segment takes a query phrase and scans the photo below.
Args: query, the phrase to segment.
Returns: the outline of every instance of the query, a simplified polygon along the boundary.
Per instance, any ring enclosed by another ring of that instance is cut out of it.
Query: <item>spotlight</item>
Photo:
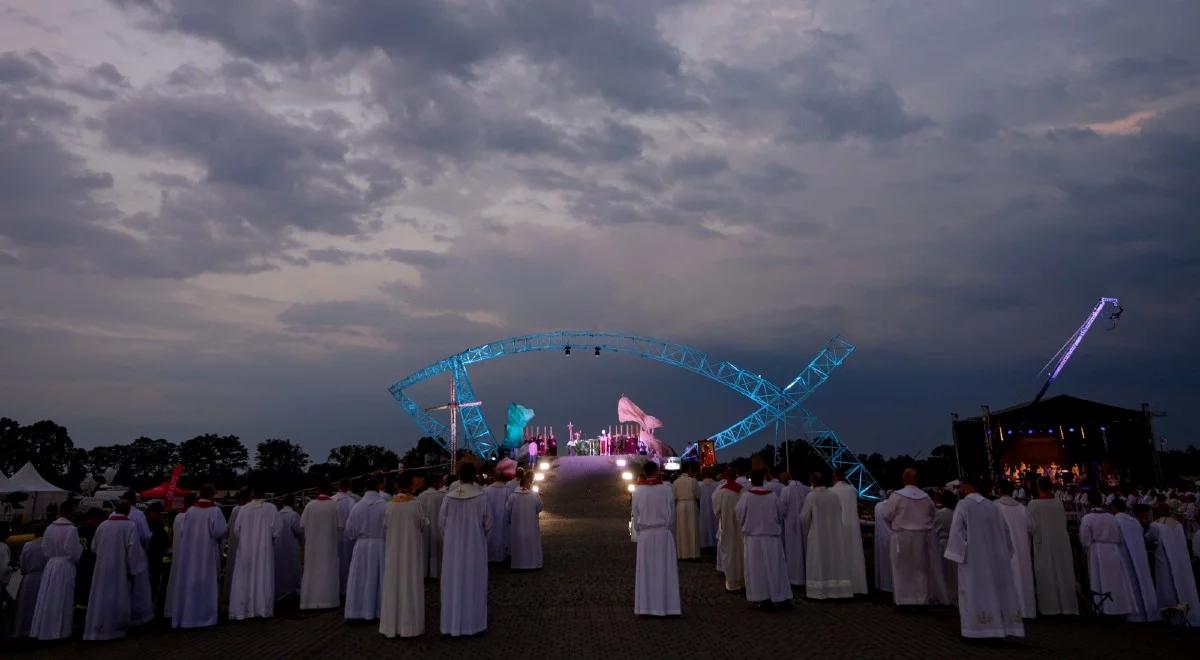
[[[616,465],[619,467],[625,467],[627,464],[627,460],[623,458],[620,458],[616,460]]]
[[[631,471],[625,471],[621,473],[621,478],[625,481],[633,481],[633,475]]]
[[[601,349],[598,345],[594,350],[594,356],[599,357],[601,353]]]
[[[570,345],[566,345],[564,349],[564,354],[568,356],[571,355],[571,347]]]
[[[532,491],[536,493],[540,492],[540,490],[539,485],[535,484],[532,487]]]
[[[536,472],[534,475],[534,481],[535,481],[539,482],[544,480],[545,478],[545,474],[541,472]]]
[[[635,484],[631,483],[627,485],[627,491],[630,493],[634,493],[636,489],[636,488]]]
[[[549,461],[540,461],[538,468],[540,470],[545,471],[550,469],[550,465]]]

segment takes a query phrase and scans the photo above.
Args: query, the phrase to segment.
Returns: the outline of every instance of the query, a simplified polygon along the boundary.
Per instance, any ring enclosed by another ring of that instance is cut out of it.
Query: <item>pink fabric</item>
[[[618,400],[618,421],[623,422],[634,422],[640,427],[639,440],[653,457],[664,458],[670,455],[671,451],[667,444],[653,436],[653,430],[664,427],[662,423],[658,418],[647,414],[627,397],[623,396]]]

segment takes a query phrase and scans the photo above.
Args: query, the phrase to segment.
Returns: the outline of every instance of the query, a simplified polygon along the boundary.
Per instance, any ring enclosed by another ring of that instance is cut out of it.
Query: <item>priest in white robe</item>
[[[830,491],[839,497],[843,523],[843,533],[846,538],[846,549],[850,565],[852,588],[855,594],[867,594],[868,590],[865,567],[865,555],[861,532],[861,524],[858,507],[858,491],[846,481],[844,473],[839,469],[835,474],[835,483]]]
[[[385,550],[379,632],[388,637],[414,637],[425,633],[425,603],[424,580],[426,573],[425,531],[428,525],[423,506],[412,493],[413,481],[411,473],[402,473],[399,477],[397,494],[386,505],[384,514]]]
[[[943,490],[935,493],[935,503],[934,530],[938,539],[939,553],[942,558],[943,576],[945,581],[948,600],[948,604],[957,606],[957,563],[945,558],[945,551],[947,546],[953,518],[953,512],[957,502],[957,497],[952,491]]]
[[[1081,544],[1087,554],[1089,583],[1092,598],[1100,598],[1106,593],[1100,610],[1107,615],[1129,615],[1133,610],[1133,593],[1122,555],[1124,543],[1121,530],[1114,516],[1102,507],[1102,495],[1093,489],[1089,494],[1090,511],[1081,518],[1079,534]]]
[[[841,498],[827,487],[822,473],[814,472],[810,477],[811,491],[805,499],[800,518],[806,532],[805,552],[806,562],[806,596],[812,599],[853,598],[853,591],[851,559],[844,527]]]
[[[218,596],[221,544],[227,533],[227,524],[221,510],[212,500],[216,489],[210,484],[206,484],[200,490],[198,499],[175,519],[173,526],[173,553],[166,608],[173,628],[195,628],[213,626],[218,622]]]
[[[138,626],[150,622],[154,617],[153,595],[150,583],[150,570],[144,573],[134,577],[132,581],[131,620],[131,626]],[[138,495],[135,490],[127,490],[121,498],[130,504],[129,518],[136,528],[139,541],[143,554],[148,550],[152,535],[145,513],[136,507]]]
[[[13,608],[11,637],[18,639],[29,636],[44,569],[48,560],[43,543],[44,526],[35,526],[34,531],[34,538],[23,545],[18,562],[22,576]],[[4,539],[0,538],[0,544]]]
[[[894,587],[893,582],[891,560],[891,547],[892,531],[885,515],[888,507],[887,494],[883,493],[884,499],[877,503],[874,508],[874,527],[873,532],[874,542],[875,588],[879,591],[891,593]]]
[[[1073,558],[1073,553],[1067,529],[1066,513],[1061,501],[1054,497],[1050,481],[1043,477],[1038,480],[1038,497],[1027,505],[1027,511],[1032,544],[1034,572],[1038,611],[1044,615],[1075,615],[1079,614]]]
[[[1012,545],[1010,535],[997,506],[976,491],[976,480],[965,476],[960,479],[960,491],[965,495],[955,509],[945,556],[958,564],[958,597],[961,635],[966,638],[1001,638],[1007,636],[1024,637],[1024,629],[1011,566]]]
[[[351,511],[359,498],[351,492],[352,483],[350,479],[344,478],[338,483],[338,492],[331,497],[337,504],[340,534],[339,541],[339,582],[341,595],[345,596],[350,563],[352,559],[353,549],[355,538],[346,532],[346,525]]]
[[[221,601],[227,611],[236,560],[238,543],[238,538],[235,532],[237,525],[237,518],[242,507],[250,502],[251,496],[251,489],[244,487],[237,492],[235,506],[231,509],[227,524],[227,532],[226,552],[221,591]]]
[[[717,544],[717,522],[712,505],[712,496],[720,485],[713,479],[712,468],[705,468],[702,472],[702,478],[699,484],[700,495],[699,504],[699,522],[700,548],[715,548]]]
[[[443,635],[466,636],[481,633],[487,629],[488,574],[488,554],[487,531],[492,525],[489,509],[483,488],[476,484],[476,469],[474,464],[466,462],[459,467],[459,480],[449,488],[439,514],[443,537],[443,549],[440,584],[441,622],[440,629]]]
[[[448,488],[443,485],[436,485],[421,492],[417,498],[422,507],[424,515],[429,522],[425,532],[427,553],[427,578],[439,578],[443,539],[443,535],[440,523],[440,509]]]
[[[717,570],[724,575],[725,588],[727,592],[737,592],[744,588],[744,567],[743,556],[744,550],[741,529],[736,517],[736,506],[745,489],[736,480],[736,473],[730,468],[726,473],[725,483],[712,495],[713,510],[718,522]]]
[[[355,504],[347,521],[346,532],[355,539],[347,586],[344,615],[346,620],[378,620],[380,616],[382,579],[384,556],[384,515],[390,497],[381,490],[384,482],[370,475],[363,498]]]
[[[811,489],[800,480],[789,478],[789,483],[783,491],[782,499],[784,508],[783,535],[784,546],[788,569],[789,581],[792,586],[804,586],[806,581],[805,564],[805,530],[801,517],[805,500]]]
[[[295,496],[287,495],[279,509],[280,534],[275,538],[275,598],[279,600],[299,594],[301,582],[300,550],[304,543],[304,531],[299,514],[294,510]]]
[[[47,528],[42,539],[42,552],[47,559],[38,590],[29,636],[42,641],[70,638],[73,624],[76,566],[83,552],[79,539],[78,530],[69,519],[75,508],[75,500],[68,500],[59,507],[59,516]]]
[[[502,563],[508,558],[510,540],[506,512],[506,504],[510,491],[508,487],[509,480],[503,474],[497,474],[495,479],[485,490],[485,495],[492,523],[487,535],[488,541],[488,560],[492,563]]]
[[[743,535],[746,594],[747,601],[767,605],[771,607],[790,606],[792,595],[782,538],[783,504],[772,490],[765,488],[763,471],[757,470],[751,473],[752,486],[736,505],[736,515]]]
[[[517,570],[530,570],[541,569],[543,564],[542,546],[540,532],[539,515],[543,508],[543,503],[539,494],[532,490],[533,474],[529,473],[522,476],[518,487],[508,498],[506,504],[506,513],[510,530],[511,558],[511,568]]]
[[[676,547],[672,532],[675,527],[676,505],[672,487],[660,481],[657,466],[653,461],[647,461],[643,468],[643,478],[636,486],[632,497],[631,520],[637,546],[635,584],[635,615],[654,616],[681,615]]]
[[[1157,599],[1159,608],[1187,606],[1187,623],[1192,627],[1200,627],[1200,606],[1194,574],[1190,561],[1183,526],[1170,515],[1170,510],[1160,505],[1154,509],[1155,520],[1151,524],[1145,537],[1155,545],[1155,560],[1154,564]]]
[[[305,610],[337,608],[340,604],[340,571],[339,548],[342,534],[337,502],[329,494],[326,487],[304,507],[300,520],[304,533],[304,562],[301,580],[300,609]]]
[[[941,553],[934,525],[937,510],[930,497],[918,485],[918,475],[915,469],[907,468],[902,475],[904,486],[889,497],[883,516],[892,534],[888,549],[893,587],[893,600],[896,605],[915,605],[948,604],[950,600],[946,592]]]
[[[1127,513],[1125,499],[1117,497],[1111,502],[1110,508],[1122,533],[1122,556],[1131,585],[1133,610],[1126,616],[1127,620],[1134,622],[1148,622],[1160,620],[1157,601],[1156,588],[1150,568],[1149,558],[1145,540],[1145,532],[1140,521]]]
[[[229,616],[230,620],[241,620],[258,617],[269,618],[273,616],[275,599],[275,566],[274,539],[282,532],[277,508],[263,499],[265,494],[259,485],[252,489],[252,499],[242,507],[232,529],[231,536],[237,539],[237,552],[230,589]]]
[[[680,475],[671,486],[675,500],[676,511],[675,522],[675,536],[676,548],[679,559],[700,559],[699,507],[698,503],[700,495],[699,483],[690,473]]]
[[[83,639],[88,640],[107,640],[123,638],[132,623],[133,580],[149,570],[136,526],[129,518],[130,505],[125,499],[116,503],[115,512],[97,528],[91,544],[96,557],[89,597]]]
[[[1025,504],[1008,495],[1003,495],[995,500],[1000,513],[1007,525],[1014,550],[1011,562],[1021,609],[1021,616],[1025,619],[1034,619],[1037,613],[1028,517]],[[1009,484],[1002,484],[1001,493],[1010,492]]]

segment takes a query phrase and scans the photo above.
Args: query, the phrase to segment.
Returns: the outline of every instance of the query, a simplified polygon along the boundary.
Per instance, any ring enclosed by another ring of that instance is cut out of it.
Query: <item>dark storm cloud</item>
[[[671,176],[680,178],[701,177],[707,177],[725,170],[729,165],[726,156],[716,153],[701,153],[675,157],[669,160],[664,169],[665,173]]]

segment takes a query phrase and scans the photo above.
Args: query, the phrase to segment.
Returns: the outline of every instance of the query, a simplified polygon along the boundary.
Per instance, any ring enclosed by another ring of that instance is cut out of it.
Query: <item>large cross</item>
[[[428,412],[444,410],[450,410],[450,427],[449,450],[451,458],[451,467],[453,470],[453,465],[456,459],[457,441],[457,421],[459,408],[470,407],[477,407],[481,405],[482,401],[464,402],[459,402],[457,398],[457,377],[452,375],[450,387],[449,402],[441,405],[424,409]]]

